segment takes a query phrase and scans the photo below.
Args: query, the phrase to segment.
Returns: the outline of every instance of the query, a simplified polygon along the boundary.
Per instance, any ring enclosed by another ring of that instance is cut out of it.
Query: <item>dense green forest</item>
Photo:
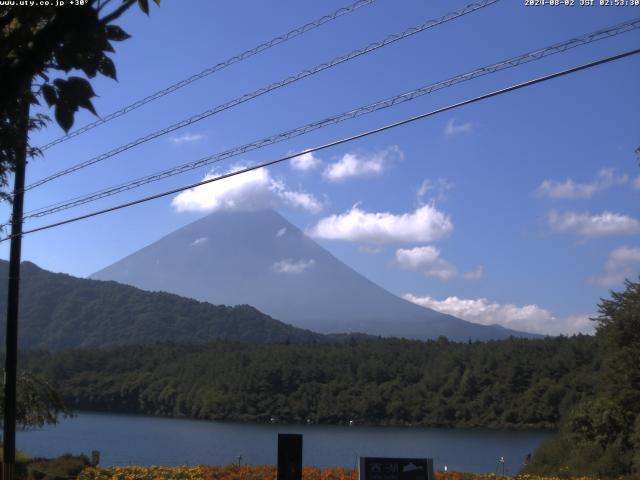
[[[24,268],[22,340],[43,350],[23,352],[20,364],[44,385],[51,385],[73,409],[147,414],[221,420],[337,423],[506,428],[559,428],[559,435],[542,445],[527,468],[531,473],[585,475],[605,477],[640,475],[640,283],[627,282],[624,290],[600,302],[596,336],[584,336],[455,343],[443,338],[426,342],[358,336],[326,336],[288,326],[248,306],[233,307],[216,306],[163,293],[146,292],[112,282],[90,281],[47,272],[27,263]],[[81,345],[80,349],[63,349],[71,345]],[[7,264],[0,261],[0,276]]]
[[[347,344],[289,345],[258,345],[219,343],[200,345],[161,344],[150,346],[128,346],[102,350],[77,350],[54,353],[30,353],[22,357],[23,364],[50,381],[73,408],[115,412],[126,412],[168,416],[265,422],[274,417],[281,421],[299,422],[380,424],[458,427],[525,428],[556,427],[562,415],[579,401],[592,395],[595,385],[595,373],[600,367],[600,358],[593,336],[577,336],[536,340],[514,339],[493,342],[451,343],[444,339],[426,342],[388,339],[380,340],[353,340]]]
[[[162,292],[149,292],[118,283],[84,279],[44,270],[29,262],[23,262],[22,267],[20,335],[20,348],[25,349],[59,350],[64,348],[99,347],[128,344],[144,344],[166,341],[197,343],[221,340],[266,343],[302,343],[342,340],[344,336],[326,336],[291,326],[276,320],[248,305],[231,307],[206,303]],[[0,291],[6,291],[8,263],[0,260]],[[0,295],[0,313],[2,319],[6,311],[6,296]],[[4,329],[0,329],[0,342],[4,342]]]
[[[634,478],[640,478],[640,283],[627,282],[624,292],[612,293],[612,298],[600,302],[596,337],[601,353],[601,367],[595,375],[595,394],[583,399],[562,418],[560,434],[538,449],[528,469],[531,473],[571,475],[587,475],[599,478],[617,478],[630,475]]]

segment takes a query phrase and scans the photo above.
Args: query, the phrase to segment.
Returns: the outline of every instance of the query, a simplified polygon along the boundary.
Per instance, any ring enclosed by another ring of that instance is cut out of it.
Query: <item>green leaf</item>
[[[45,84],[42,88],[42,93],[44,98],[46,102],[49,107],[53,106],[57,101],[57,94],[56,90],[53,86],[49,84]]]
[[[109,41],[105,38],[103,44],[101,45],[102,51],[110,52],[111,53],[115,53],[115,49],[114,49]]]
[[[105,51],[110,52],[115,52],[109,40],[106,30],[96,32],[93,38],[93,43],[91,44],[91,48],[97,55]]]
[[[115,80],[117,80],[115,64],[109,57],[103,56],[100,60],[98,64],[98,71],[102,74]]]
[[[82,103],[81,102],[80,106],[88,110],[96,116],[98,116],[97,112],[95,109],[95,108],[90,100],[87,100]]]
[[[65,80],[63,79],[56,79],[54,83],[58,90],[58,98],[56,112],[56,118],[58,122],[63,128],[67,129],[66,125],[73,125],[73,116],[80,106],[97,115],[94,107],[90,99],[95,96],[95,94],[90,84],[86,79],[78,77],[71,77]],[[72,115],[71,123],[69,124],[68,115]]]
[[[68,80],[68,86],[69,88],[68,93],[71,102],[74,107],[82,107],[90,111],[95,115],[98,115],[90,100],[95,94],[89,82],[85,79],[78,77],[70,77]]]
[[[161,0],[155,0],[153,1],[157,4],[156,5],[160,6]]]
[[[131,37],[128,33],[118,26],[112,25],[108,25],[105,27],[106,35],[106,39],[114,41],[122,41],[126,40]]]
[[[83,55],[79,56],[75,67],[81,70],[90,78],[94,78],[98,71],[99,56],[92,52],[87,52]]]
[[[79,77],[72,76],[68,78],[67,82],[68,88],[87,98],[90,98],[96,96],[91,85],[86,79]]]
[[[148,15],[149,13],[149,7],[148,0],[138,0],[138,4],[140,8],[144,13]]]
[[[68,47],[67,45],[63,45],[57,50],[55,54],[56,68],[63,70],[64,72],[68,72],[74,68],[75,66],[76,59],[72,48]]]
[[[49,120],[48,116],[41,113],[38,113],[29,119],[29,131],[40,130],[44,128],[47,124]]]
[[[74,121],[74,111],[71,110],[68,105],[64,104],[58,103],[55,110],[55,117],[58,124],[67,132],[70,130],[73,125]]]

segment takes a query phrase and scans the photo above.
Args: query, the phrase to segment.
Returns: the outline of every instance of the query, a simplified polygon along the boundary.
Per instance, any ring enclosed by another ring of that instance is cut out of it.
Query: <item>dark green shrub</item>
[[[75,456],[70,454],[66,454],[60,457],[52,459],[47,459],[37,458],[33,460],[26,465],[27,480],[66,480],[70,477],[74,477],[91,464],[88,457],[84,455]]]

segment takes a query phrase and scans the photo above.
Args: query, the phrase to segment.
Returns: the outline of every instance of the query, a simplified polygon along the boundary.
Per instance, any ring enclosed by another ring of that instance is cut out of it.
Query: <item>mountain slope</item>
[[[286,323],[320,332],[362,332],[374,335],[427,339],[443,335],[453,340],[477,339],[481,340],[505,338],[509,336],[532,336],[497,326],[484,326],[468,322],[415,305],[390,293],[354,271],[321,247],[273,210],[254,212],[217,212],[184,227],[92,275],[94,279],[112,280],[153,291],[165,291],[217,304],[249,304]]]
[[[152,344],[157,342],[198,343],[216,340],[224,340],[257,343],[298,343],[325,342],[330,340],[321,335],[287,325],[270,317],[247,305],[232,307],[209,304],[163,292],[149,292],[118,283],[83,279],[44,270],[29,262],[23,262],[22,269],[19,339],[21,348],[52,350],[76,347],[100,347],[130,344]],[[8,267],[7,261],[0,261],[0,291],[6,291]],[[4,324],[6,297],[0,294],[0,310]],[[3,343],[5,332],[3,327],[0,331],[0,338]]]

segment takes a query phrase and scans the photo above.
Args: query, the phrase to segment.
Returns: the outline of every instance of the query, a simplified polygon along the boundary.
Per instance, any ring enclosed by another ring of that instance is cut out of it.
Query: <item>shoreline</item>
[[[376,424],[355,422],[351,425],[345,422],[333,423],[282,421],[260,421],[236,419],[214,419],[164,415],[157,415],[144,413],[83,409],[77,409],[72,411],[72,416],[66,417],[71,419],[82,414],[127,416],[132,417],[160,419],[168,420],[216,423],[234,425],[259,426],[271,426],[280,425],[284,427],[332,427],[348,429],[353,428],[390,429],[394,428],[412,430],[431,430],[483,432],[546,433],[554,433],[558,432],[558,427],[541,427],[529,425],[525,426],[459,426],[411,424],[377,423]]]
[[[433,457],[436,461],[436,469],[447,466],[454,471],[494,472],[497,459],[503,456],[507,459],[507,467],[512,472],[520,471],[526,456],[554,434],[548,431],[503,431],[483,429],[440,429],[436,428],[353,426],[316,424],[261,424],[242,422],[199,420],[117,413],[78,411],[75,418],[61,420],[58,425],[18,433],[18,447],[32,456],[53,457],[69,453],[89,453],[93,450],[101,451],[101,465],[163,465],[167,466],[234,463],[240,454],[244,463],[263,464],[275,461],[277,457],[277,434],[282,433],[299,433],[304,435],[304,460],[306,464],[322,467],[334,466],[353,467],[356,456]]]

